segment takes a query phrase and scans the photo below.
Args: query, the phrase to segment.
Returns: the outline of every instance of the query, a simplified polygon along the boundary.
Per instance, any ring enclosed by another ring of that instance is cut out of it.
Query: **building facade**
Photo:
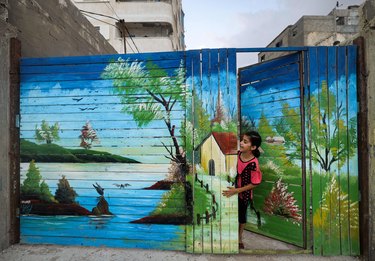
[[[346,9],[334,9],[326,16],[303,16],[293,25],[288,26],[272,41],[266,47],[279,47],[302,46],[332,46],[341,44],[354,37],[353,36],[359,32],[359,6],[350,6]],[[258,54],[258,60],[259,62],[285,55],[287,53],[279,52],[262,52]]]
[[[176,0],[95,0],[91,1],[83,0],[74,0],[73,2],[89,20],[119,53],[130,53],[172,51],[179,51],[185,49],[184,36],[184,14],[182,10],[182,0]]]

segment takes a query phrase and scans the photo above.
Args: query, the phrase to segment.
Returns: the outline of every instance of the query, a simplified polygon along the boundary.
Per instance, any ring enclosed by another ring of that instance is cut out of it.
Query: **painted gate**
[[[255,129],[259,131],[263,138],[262,148],[264,152],[260,159],[264,179],[261,185],[254,190],[254,203],[258,216],[250,211],[250,222],[247,227],[253,231],[304,247],[313,246],[314,254],[331,255],[359,255],[358,190],[356,68],[356,49],[352,46],[348,47],[323,47],[309,48],[304,52],[293,54],[260,64],[239,69],[239,81],[241,130]]]
[[[226,187],[228,170],[233,166],[229,144],[236,149],[236,63],[234,50],[221,50],[125,55],[23,59],[21,65],[21,243],[48,243],[76,245],[166,249],[224,253],[237,252],[236,205],[234,200],[221,201],[221,187]],[[206,146],[213,137],[220,138],[219,146],[226,146],[211,153],[219,157],[210,157],[211,149]],[[216,172],[216,176],[208,176],[206,159],[199,154],[205,155]]]
[[[127,55],[26,59],[21,61],[21,223],[21,243],[47,243],[77,245],[185,250],[185,225],[191,215],[187,211],[185,196],[185,172],[188,168],[185,155],[183,130],[185,125],[185,100],[186,96],[185,73],[185,56],[182,52],[139,55]]]
[[[307,68],[308,72],[306,94],[309,98],[305,104],[306,110],[306,127],[307,155],[311,155],[307,160],[307,172],[310,177],[312,193],[311,197],[312,205],[313,249],[315,254],[328,255],[360,255],[359,236],[359,203],[357,125],[357,71],[356,67],[357,55],[357,50],[355,46],[347,47],[331,47],[309,48]]]
[[[239,74],[239,89],[241,100],[241,133],[254,129],[258,131],[263,139],[261,147],[263,151],[259,160],[263,176],[263,181],[254,191],[254,205],[257,212],[250,211],[248,228],[256,231],[303,247],[303,217],[304,213],[303,196],[304,187],[301,148],[301,142],[303,138],[301,125],[302,121],[300,111],[302,97],[301,92],[301,76],[300,72],[301,64],[299,52],[284,57],[240,69]]]
[[[263,137],[261,161],[264,182],[254,190],[254,208],[250,209],[248,229],[306,248],[313,247],[314,253],[326,255],[338,254],[355,255],[359,253],[357,159],[355,47],[318,47],[260,64],[243,68],[239,71],[239,85],[237,94],[236,63],[237,49],[217,49],[181,52],[75,57],[21,59],[21,242],[98,246],[184,250],[195,253],[238,253],[237,198],[222,198],[222,190],[231,185],[235,175],[238,132],[238,115],[241,120],[241,131],[256,128]]]
[[[222,195],[222,191],[231,185],[231,173],[235,173],[236,163],[237,139],[237,105],[236,82],[236,49],[210,49],[212,50],[191,51],[187,59],[187,72],[192,72],[188,76],[188,85],[193,96],[187,102],[192,105],[187,114],[187,130],[193,134],[185,136],[190,138],[189,143],[192,166],[193,174],[192,178],[194,207],[193,208],[193,223],[188,228],[187,239],[187,251],[197,253],[238,253],[238,234],[237,197],[226,198]]]

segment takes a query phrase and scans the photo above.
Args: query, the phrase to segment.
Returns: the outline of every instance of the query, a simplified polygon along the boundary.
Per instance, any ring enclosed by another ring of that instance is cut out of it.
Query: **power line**
[[[93,19],[104,23],[112,26],[120,30],[122,30],[120,28],[115,25],[112,24],[103,20],[99,19],[88,14],[84,14],[84,15],[89,17]]]
[[[96,20],[112,26],[116,28],[123,33],[125,32],[122,32],[122,29],[115,25],[109,23],[100,19],[94,17],[88,14],[84,14],[84,15]],[[126,42],[125,37],[123,37],[124,41],[124,51],[126,54]],[[133,49],[130,44],[129,46],[133,52],[134,53],[135,53],[134,49]]]
[[[133,44],[138,52],[139,54],[139,50],[133,39],[133,37],[131,36],[129,31],[126,25],[125,26],[125,21],[124,19],[120,19],[119,23],[123,25],[129,36]]]
[[[110,0],[108,3],[110,7],[109,7],[114,13],[119,20],[120,18],[117,14],[115,10],[111,4]],[[105,3],[108,8],[107,2],[105,2]]]
[[[134,54],[135,52],[132,46],[129,44],[130,49],[133,51]],[[126,44],[126,43],[125,42],[125,44]],[[139,54],[139,51],[138,52]]]
[[[126,48],[125,33],[122,29],[116,26],[104,21],[89,15],[87,14],[91,14],[100,16],[108,18],[115,20],[123,26],[128,34],[132,42],[138,53],[140,53],[138,48],[134,41],[132,36],[131,36],[129,31],[125,24],[125,20],[123,19],[118,19],[114,17],[98,13],[86,11],[80,9],[80,11],[84,13],[84,15],[91,17],[91,18],[99,21],[113,26],[120,30],[122,32],[124,40],[124,49],[126,54]],[[133,53],[135,53],[134,49],[130,45],[128,46],[132,49]],[[113,10],[116,16],[118,17],[118,16],[114,10]]]
[[[140,53],[140,52],[137,46],[134,41],[132,36],[130,36],[130,33],[127,27],[125,26],[126,31],[127,31],[130,38],[133,43],[133,44],[135,47],[138,53]]]
[[[118,19],[111,16],[105,15],[99,13],[91,12],[83,10],[80,9],[81,12],[86,13],[92,14],[105,17],[113,19],[117,21],[118,21]]]

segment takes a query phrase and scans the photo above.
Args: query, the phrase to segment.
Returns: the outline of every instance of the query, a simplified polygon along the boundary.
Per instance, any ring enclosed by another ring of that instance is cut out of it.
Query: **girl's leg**
[[[243,243],[243,240],[242,242],[244,228],[246,224],[247,223],[240,223],[239,226],[239,243]]]
[[[238,212],[239,230],[238,229],[239,237],[239,248],[242,249],[244,248],[243,241],[242,242],[244,228],[246,224],[246,214],[247,206],[248,206],[247,202],[239,198],[238,203]]]

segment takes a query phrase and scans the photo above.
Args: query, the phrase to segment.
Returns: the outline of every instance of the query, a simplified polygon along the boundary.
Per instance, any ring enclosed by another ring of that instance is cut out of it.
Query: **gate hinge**
[[[18,114],[16,114],[15,121],[16,128],[20,128],[20,115]]]

